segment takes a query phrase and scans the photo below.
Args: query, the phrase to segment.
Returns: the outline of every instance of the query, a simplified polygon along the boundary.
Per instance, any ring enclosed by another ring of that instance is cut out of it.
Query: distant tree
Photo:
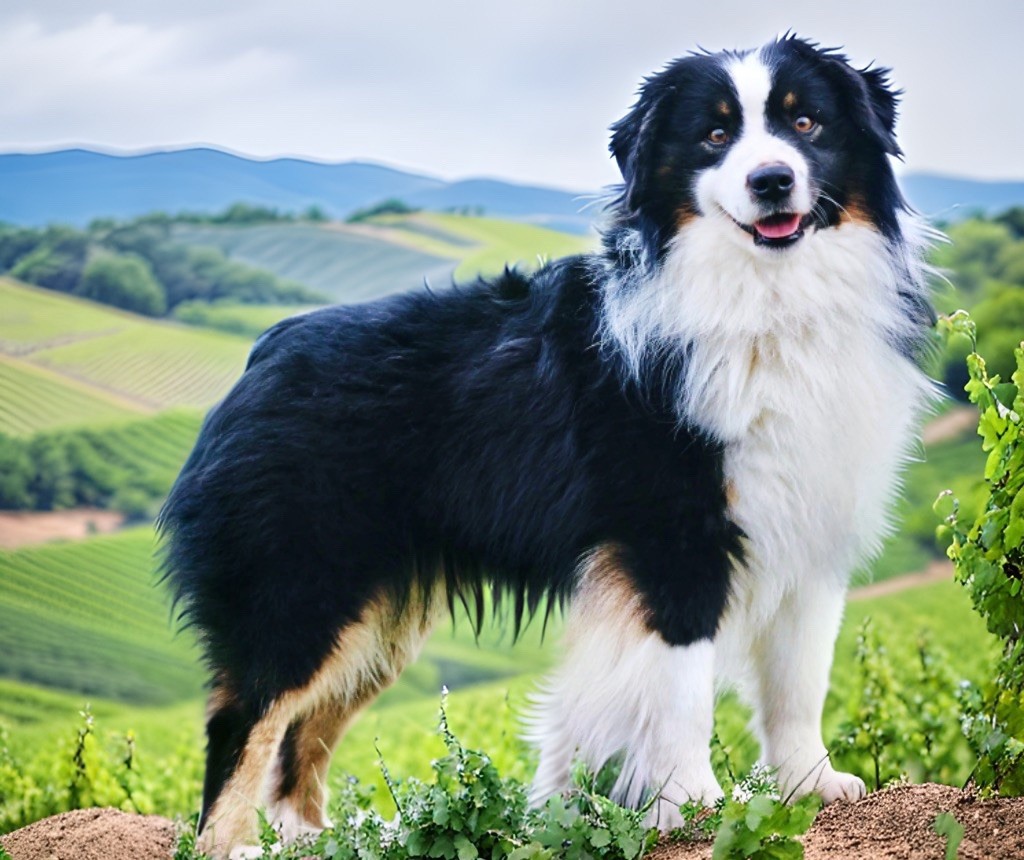
[[[293,216],[281,213],[275,208],[268,207],[238,202],[230,206],[222,213],[211,218],[211,223],[236,224],[242,225],[294,220]]]
[[[42,241],[42,232],[37,230],[16,228],[5,225],[0,231],[0,272],[9,270],[28,254],[37,248]]]
[[[997,277],[1002,280],[1018,286],[1024,286],[1024,241],[1018,240],[1001,248],[997,255],[995,267]]]
[[[976,301],[986,281],[996,276],[999,255],[1005,248],[1013,243],[1013,234],[1005,225],[983,220],[970,220],[951,226],[948,230],[950,243],[937,248],[932,259],[937,266],[953,274],[960,304],[964,304],[964,293],[969,300]]]
[[[0,434],[0,509],[23,509],[33,507],[34,499],[32,485],[35,468],[26,443],[18,439]]]
[[[993,221],[1008,228],[1017,240],[1024,239],[1024,207],[1020,206],[1016,206],[1007,210],[994,218]]]
[[[397,198],[389,198],[371,206],[359,209],[351,213],[346,219],[347,223],[359,223],[381,215],[396,214],[410,214],[421,210],[411,206]]]
[[[320,206],[314,204],[306,208],[301,214],[301,218],[306,221],[317,223],[327,222],[329,220],[328,216]]]
[[[140,257],[132,254],[117,255],[109,252],[100,252],[93,257],[85,267],[76,293],[84,297],[148,316],[161,316],[167,311],[167,301],[164,289],[156,279],[148,263]]]
[[[46,244],[41,244],[18,261],[10,271],[11,276],[31,284],[66,293],[73,292],[80,280],[84,263],[84,257],[57,250]]]
[[[34,500],[34,507],[39,510],[52,510],[70,507],[75,504],[74,482],[65,449],[59,439],[50,435],[41,435],[33,438],[29,444],[29,452],[34,468],[33,477],[29,488]]]

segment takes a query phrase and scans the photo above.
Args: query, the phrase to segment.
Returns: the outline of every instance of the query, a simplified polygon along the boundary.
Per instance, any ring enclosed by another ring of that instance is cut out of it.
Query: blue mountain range
[[[128,218],[158,210],[170,213],[222,211],[236,201],[262,205],[294,213],[316,204],[334,218],[343,218],[355,210],[392,197],[425,209],[474,208],[494,216],[528,221],[571,232],[586,233],[599,211],[594,191],[581,193],[489,179],[470,179],[452,182],[365,162],[324,163],[292,158],[256,160],[209,148],[194,148],[132,155],[114,155],[81,149],[29,154],[0,154],[0,220],[25,226],[59,222],[80,226],[97,217]],[[915,207],[929,216],[951,220],[979,211],[992,212],[1024,203],[1024,182],[989,182],[919,173],[901,179],[906,193]]]

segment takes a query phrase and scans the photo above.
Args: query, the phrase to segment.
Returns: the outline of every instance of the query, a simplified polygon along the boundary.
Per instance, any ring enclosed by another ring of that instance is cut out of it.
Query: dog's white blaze
[[[716,640],[716,677],[737,684],[755,707],[765,757],[788,785],[806,793],[818,784],[827,800],[860,795],[864,786],[854,777],[834,772],[824,756],[819,724],[848,575],[877,550],[887,529],[887,509],[898,484],[898,473],[912,446],[917,421],[934,393],[929,380],[891,344],[909,330],[898,293],[902,284],[921,275],[914,247],[898,252],[872,227],[854,221],[810,234],[784,253],[760,254],[746,236],[746,252],[735,249],[735,226],[720,218],[697,218],[680,230],[656,276],[626,289],[612,282],[606,295],[606,335],[616,340],[637,373],[653,353],[690,348],[678,391],[678,415],[723,442],[732,516],[747,536],[747,567],[737,573],[729,609]],[[919,232],[908,222],[908,236]]]
[[[808,164],[801,153],[787,141],[769,133],[765,113],[772,86],[771,70],[763,61],[760,53],[755,51],[727,64],[726,71],[732,80],[740,105],[742,124],[740,136],[730,144],[726,157],[717,167],[704,171],[698,179],[695,190],[698,206],[706,216],[713,217],[723,211],[742,224],[750,225],[764,215],[751,196],[746,184],[748,175],[759,167],[776,163],[788,165],[794,172],[795,180],[791,201],[793,210],[801,214],[809,213],[812,203]],[[733,241],[749,243],[750,237],[734,226]]]

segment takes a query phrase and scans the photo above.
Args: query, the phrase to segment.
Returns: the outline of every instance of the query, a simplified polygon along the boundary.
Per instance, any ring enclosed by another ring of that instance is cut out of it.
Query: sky
[[[830,46],[842,45],[859,66],[874,61],[893,68],[893,81],[905,91],[899,131],[908,169],[990,179],[1024,179],[1024,100],[1020,83],[1020,47],[1024,34],[1024,3],[1019,0],[847,0],[759,0],[674,0],[537,0],[454,2],[447,0],[380,0],[356,4],[340,0],[230,0],[3,0],[0,11],[0,151],[39,151],[79,144],[116,152],[206,144],[255,157],[290,155],[326,161],[372,160],[449,179],[483,176],[582,190],[598,189],[619,179],[607,152],[608,125],[629,109],[641,77],[699,45],[708,49],[754,47],[789,29]]]

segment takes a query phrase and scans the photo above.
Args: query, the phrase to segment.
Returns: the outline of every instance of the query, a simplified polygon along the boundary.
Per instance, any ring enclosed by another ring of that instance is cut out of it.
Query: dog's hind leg
[[[211,696],[207,726],[207,767],[200,826],[200,849],[216,858],[244,856],[245,847],[257,843],[257,826],[256,809],[263,805],[269,768],[300,702],[286,693],[260,712],[235,698],[224,685],[215,689]]]
[[[208,753],[208,793],[205,797],[201,848],[217,857],[244,854],[245,847],[256,843],[257,808],[266,807],[269,821],[286,841],[325,827],[326,777],[332,750],[351,721],[385,688],[395,681],[406,664],[415,658],[446,604],[439,588],[427,593],[416,586],[400,600],[387,594],[369,602],[355,621],[340,631],[334,647],[306,685],[283,693],[256,719],[245,717],[245,710],[228,699],[211,717],[210,747]]]
[[[330,699],[318,704],[308,713],[295,719],[288,728],[280,747],[271,783],[267,817],[286,843],[304,834],[315,833],[331,824],[327,816],[327,775],[334,748],[365,704],[369,703],[379,690],[366,689],[362,697]]]
[[[648,624],[650,614],[622,564],[620,554],[612,547],[601,547],[586,558],[569,614],[566,638],[567,658],[539,698],[530,733],[541,754],[531,798],[535,804],[568,787],[572,759],[576,755],[593,771],[622,754],[622,768],[612,796],[625,805],[637,807],[649,796],[658,795],[651,808],[650,821],[665,830],[683,823],[677,806],[690,799],[713,803],[722,793],[711,769],[709,745],[713,727],[713,644],[706,639],[687,645],[671,645]]]

